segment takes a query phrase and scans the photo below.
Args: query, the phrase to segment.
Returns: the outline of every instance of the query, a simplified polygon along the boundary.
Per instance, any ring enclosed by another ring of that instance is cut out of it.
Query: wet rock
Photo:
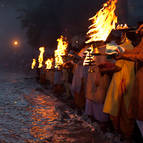
[[[75,124],[75,122],[72,122],[70,125],[68,124],[62,126],[58,126],[56,131],[54,132],[54,136],[52,141],[55,143],[63,143],[61,142],[68,143],[76,143],[80,142],[85,143],[87,142],[88,143],[92,142],[93,138],[93,136],[90,130],[91,129],[87,129],[80,126],[82,125],[78,124]]]
[[[44,89],[40,88],[35,88],[35,90],[40,92],[44,92]]]

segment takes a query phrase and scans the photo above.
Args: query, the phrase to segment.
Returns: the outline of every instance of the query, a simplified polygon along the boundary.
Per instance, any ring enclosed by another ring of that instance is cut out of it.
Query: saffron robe
[[[137,46],[132,50],[128,50],[123,54],[120,56],[124,59],[135,61],[136,61],[136,77],[134,83],[134,85],[132,89],[131,99],[128,112],[129,117],[135,119],[143,121],[143,37],[139,45]]]
[[[131,89],[132,89],[135,76],[134,67],[134,62],[130,61],[122,60],[118,60],[116,63],[116,65],[122,68],[121,71],[114,73],[114,74],[111,81],[107,94],[104,105],[103,112],[109,114],[113,116],[118,116],[118,115],[120,108],[122,100],[122,97],[125,105],[126,110],[128,110],[130,99],[132,91]],[[126,41],[121,45],[120,46],[126,49],[133,49],[133,45],[132,45],[130,40],[126,39]]]

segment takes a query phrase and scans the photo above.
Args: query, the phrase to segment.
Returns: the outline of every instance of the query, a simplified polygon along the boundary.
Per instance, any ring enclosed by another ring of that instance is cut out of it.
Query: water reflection
[[[56,114],[55,107],[54,99],[49,98],[48,96],[46,97],[43,95],[38,95],[40,94],[34,95],[36,94],[32,94],[28,96],[27,99],[29,99],[32,104],[33,105],[29,108],[31,113],[32,113],[31,117],[32,121],[32,126],[30,130],[30,134],[35,138],[42,140],[48,139],[52,137],[53,135],[53,127],[56,123],[57,121],[58,115]]]
[[[92,135],[89,128],[85,126],[84,122],[78,120],[75,116],[72,110],[68,109],[66,105],[62,103],[53,96],[49,96],[41,93],[34,89],[40,88],[37,83],[31,79],[24,79],[23,75],[9,73],[9,74],[0,77],[0,107],[0,143],[80,143],[78,142],[84,143],[91,142]]]
[[[63,121],[59,115],[59,111],[61,114],[67,111],[66,107],[58,101],[54,97],[36,94],[30,94],[32,95],[28,95],[27,98],[31,104],[32,105],[29,109],[29,110],[32,114],[31,117],[32,121],[32,125],[30,129],[30,135],[37,140],[27,140],[31,143],[44,143],[48,142],[53,143],[77,143],[82,141],[82,143],[92,142],[90,141],[94,139],[93,138],[90,128],[87,128],[87,127],[84,122],[74,118],[73,114],[72,116],[73,118],[70,117],[70,115],[69,116],[69,118],[65,118]],[[69,113],[68,113],[67,114],[71,114]]]

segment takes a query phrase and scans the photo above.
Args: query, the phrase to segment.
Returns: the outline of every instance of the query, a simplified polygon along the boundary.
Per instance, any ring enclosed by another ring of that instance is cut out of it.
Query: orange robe
[[[112,80],[109,87],[105,101],[104,106],[103,112],[110,114],[111,119],[115,129],[121,131],[127,138],[131,136],[132,134],[134,122],[128,118],[128,110],[130,102],[131,94],[135,76],[134,69],[134,62],[130,61],[122,60],[123,59],[116,61],[116,65],[122,68],[121,71],[114,73]],[[134,50],[130,40],[127,39],[126,42],[119,46],[125,47],[123,48],[127,49]]]

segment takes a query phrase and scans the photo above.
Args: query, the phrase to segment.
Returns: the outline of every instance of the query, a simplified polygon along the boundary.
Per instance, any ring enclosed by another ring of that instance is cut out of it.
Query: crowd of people
[[[139,35],[139,40],[136,42],[128,36],[127,31],[123,31],[121,37],[111,38],[112,40],[102,48],[98,48],[100,55],[94,57],[95,64],[91,66],[83,66],[84,59],[83,56],[83,50],[77,54],[77,58],[72,61],[65,63],[62,71],[58,71],[58,70],[54,72],[54,79],[50,79],[53,73],[51,71],[49,78],[53,85],[54,83],[54,88],[57,92],[62,93],[63,84],[64,85],[66,96],[70,97],[71,96],[73,97],[75,105],[80,109],[84,111],[90,118],[98,122],[104,128],[106,124],[108,126],[110,122],[114,128],[114,130],[122,134],[126,139],[131,140],[133,134],[136,126],[140,129],[140,133],[141,133],[143,137],[143,130],[140,128],[143,128],[143,78],[142,80],[143,74],[143,24],[141,24],[135,32],[135,34]]]

